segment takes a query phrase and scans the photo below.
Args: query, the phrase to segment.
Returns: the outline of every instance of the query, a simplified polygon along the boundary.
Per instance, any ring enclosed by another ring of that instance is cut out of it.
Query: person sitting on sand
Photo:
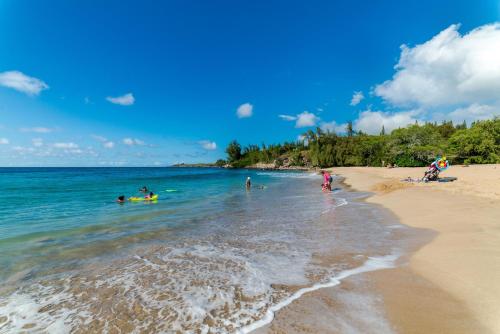
[[[249,177],[247,177],[246,182],[246,188],[247,190],[251,188],[251,178]]]
[[[125,197],[124,195],[120,195],[117,199],[116,202],[120,203],[124,203],[125,201]]]
[[[433,181],[437,181],[439,177],[440,172],[447,169],[449,165],[447,160],[445,156],[443,157],[439,157],[433,162],[432,162],[428,168],[428,169],[424,174],[424,178],[423,176],[422,181],[426,182]]]

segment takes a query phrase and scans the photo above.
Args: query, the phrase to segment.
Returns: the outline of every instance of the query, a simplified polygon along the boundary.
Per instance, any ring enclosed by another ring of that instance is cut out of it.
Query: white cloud
[[[297,117],[295,116],[288,115],[282,114],[280,115],[278,115],[278,117],[286,121],[293,121],[297,119]]]
[[[57,148],[66,149],[78,149],[78,145],[72,142],[58,142],[53,144],[53,147]]]
[[[145,142],[141,140],[137,139],[135,139],[135,144],[138,145],[145,145]]]
[[[320,118],[313,113],[307,112],[309,111],[305,111],[295,116],[283,114],[277,116],[280,118],[286,121],[296,121],[295,126],[297,128],[308,127],[315,126],[320,120]]]
[[[458,31],[459,25],[452,25],[435,36],[431,40],[412,48],[402,44],[399,63],[395,66],[396,72],[392,79],[376,86],[374,93],[394,105],[403,106],[407,105],[428,106],[463,105],[493,101],[498,101],[500,97],[500,23],[496,23],[479,27],[462,36]]]
[[[237,112],[236,113],[239,119],[240,118],[247,118],[252,116],[253,114],[253,105],[249,103],[244,103],[237,108]]]
[[[123,141],[124,144],[130,146],[141,145],[145,145],[145,142],[141,140],[132,138],[124,138]]]
[[[305,111],[297,115],[296,123],[295,127],[298,128],[315,126],[319,119],[316,115],[307,111]]]
[[[479,27],[464,35],[458,32],[459,25],[453,25],[442,31],[427,42],[412,48],[405,45],[401,46],[401,55],[393,78],[375,87],[374,93],[383,99],[391,107],[391,111],[373,111],[369,109],[361,112],[353,123],[354,130],[372,134],[379,134],[383,125],[387,133],[397,128],[418,122],[450,120],[457,123],[488,119],[500,116],[500,22]],[[329,123],[322,122],[321,129],[339,132],[346,124],[338,124],[333,121]],[[361,100],[356,98],[359,92],[355,92],[350,105],[357,105]]]
[[[0,145],[5,145],[9,144],[9,140],[6,138],[0,138]]]
[[[50,88],[46,83],[39,79],[25,75],[25,74],[19,71],[7,71],[0,73],[0,86],[11,88],[31,96],[39,95],[41,91]]]
[[[369,134],[379,134],[383,125],[386,132],[389,133],[393,130],[402,127],[415,123],[415,121],[422,121],[419,117],[423,111],[419,110],[405,111],[393,113],[367,110],[360,113],[358,119],[354,121],[353,126],[354,130],[358,131],[360,130]]]
[[[446,115],[446,120],[451,120],[456,123],[460,123],[465,120],[469,124],[473,121],[491,119],[497,116],[500,117],[500,106],[483,105],[475,103],[467,107],[459,108],[453,111]]]
[[[100,165],[117,166],[123,166],[127,164],[127,161],[99,161],[98,164]]]
[[[54,131],[54,129],[43,127],[33,127],[31,128],[21,128],[20,131],[25,132],[46,133],[50,133]]]
[[[38,147],[44,146],[43,145],[43,139],[41,138],[33,138],[32,141],[33,146]]]
[[[353,123],[353,129],[356,131],[362,131],[368,134],[379,134],[383,126],[386,132],[389,133],[395,129],[404,127],[413,124],[417,121],[421,124],[427,121],[437,121],[450,120],[457,124],[461,124],[464,120],[469,124],[473,121],[491,119],[496,116],[500,116],[500,106],[497,105],[493,106],[487,105],[473,104],[467,107],[459,108],[447,113],[436,113],[432,114],[422,109],[417,109],[406,111],[393,112],[375,111],[368,110],[361,112]],[[336,133],[344,133],[346,128],[347,124],[338,124],[334,121],[327,123],[325,122],[321,124],[321,129],[325,131],[333,131]]]
[[[356,91],[355,93],[354,91],[350,104],[351,106],[355,106],[359,104],[364,98],[363,92],[361,91]]]
[[[330,121],[332,122],[322,122],[320,126],[320,128],[324,131],[334,133],[340,134],[338,133],[345,133],[347,124],[346,123],[340,124],[339,124],[334,121]]]
[[[114,142],[110,141],[106,141],[108,142],[103,143],[103,145],[105,148],[109,148],[110,149],[114,147]]]
[[[134,105],[135,99],[132,93],[128,93],[126,94],[121,96],[115,97],[106,97],[106,100],[114,104],[115,104],[126,106]]]
[[[17,154],[21,156],[43,157],[63,159],[69,156],[75,155],[89,157],[95,157],[99,155],[90,147],[85,148],[81,148],[76,144],[72,142],[57,142],[46,146],[41,138],[33,138],[32,140],[33,146],[13,146],[11,149]]]
[[[91,137],[100,142],[101,142],[103,147],[110,149],[114,147],[114,142],[110,141],[105,137],[98,135],[91,135]]]
[[[203,140],[198,142],[204,149],[209,150],[215,150],[217,147],[216,143],[212,141],[207,140]]]
[[[107,138],[99,135],[91,135],[92,138],[100,142],[106,142],[107,140]]]
[[[11,148],[13,149],[12,150],[21,155],[26,155],[26,154],[35,152],[35,149],[32,147],[15,146]]]

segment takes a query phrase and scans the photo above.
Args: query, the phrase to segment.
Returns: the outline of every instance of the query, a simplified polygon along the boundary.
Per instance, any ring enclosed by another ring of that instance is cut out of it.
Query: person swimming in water
[[[251,178],[249,177],[247,177],[246,182],[246,188],[248,191],[251,187]]]
[[[124,195],[120,195],[117,199],[116,202],[120,203],[124,203],[125,201],[125,197]]]
[[[145,199],[151,199],[154,195],[154,193],[152,192],[150,192],[148,196],[147,194],[145,197]]]
[[[141,190],[139,191],[144,193],[148,192],[148,188],[145,186],[144,186],[140,189]]]

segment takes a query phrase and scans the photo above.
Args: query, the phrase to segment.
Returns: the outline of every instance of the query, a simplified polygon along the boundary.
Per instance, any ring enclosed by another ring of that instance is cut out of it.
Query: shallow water
[[[309,173],[269,172],[199,168],[110,168],[58,169],[0,169],[0,249],[0,333],[18,331],[22,328],[35,332],[120,332],[135,331],[205,333],[247,332],[270,321],[275,311],[309,290],[337,284],[342,278],[361,272],[391,266],[403,248],[401,236],[406,229],[376,207],[360,201],[364,194],[339,190],[329,194],[320,192],[321,177]],[[138,195],[137,189],[144,185],[149,187],[161,197],[154,203],[114,203],[118,195]],[[243,187],[246,176],[252,176],[254,188],[249,192]]]

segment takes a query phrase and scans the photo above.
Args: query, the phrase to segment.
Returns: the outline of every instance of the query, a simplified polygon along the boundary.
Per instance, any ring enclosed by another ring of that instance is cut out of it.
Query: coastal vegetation
[[[243,147],[234,139],[226,148],[227,160],[220,160],[216,161],[217,166],[228,166],[238,168],[262,165],[266,165],[274,168],[285,167],[317,167],[340,166],[384,166],[389,164],[404,167],[412,167],[425,166],[432,162],[436,157],[446,155],[449,161],[454,164],[485,163],[500,163],[500,118],[473,122],[468,128],[466,123],[455,125],[450,121],[446,121],[439,124],[435,123],[415,124],[386,133],[383,126],[379,135],[369,135],[362,132],[353,131],[352,123],[348,123],[345,134],[341,135],[318,128],[314,131],[310,130],[303,134],[302,140],[270,145],[250,145]]]

